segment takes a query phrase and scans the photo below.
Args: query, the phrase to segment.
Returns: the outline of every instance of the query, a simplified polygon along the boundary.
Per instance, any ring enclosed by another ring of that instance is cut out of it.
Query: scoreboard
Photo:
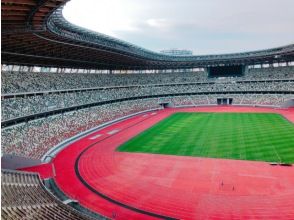
[[[241,65],[234,65],[230,66],[222,66],[208,67],[208,76],[211,77],[230,77],[241,76],[244,74],[245,66]]]

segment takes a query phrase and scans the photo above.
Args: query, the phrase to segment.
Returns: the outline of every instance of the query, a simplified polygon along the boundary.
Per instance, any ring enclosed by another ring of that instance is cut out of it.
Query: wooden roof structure
[[[2,32],[1,36],[2,50],[2,63],[33,66],[41,66],[71,68],[93,69],[126,70],[131,69],[135,70],[146,69],[175,69],[192,68],[223,65],[239,65],[256,64],[294,61],[294,44],[272,49],[241,53],[198,56],[174,56],[166,55],[147,50],[129,43],[108,36],[75,26],[64,19],[62,15],[62,9],[64,5],[68,0],[1,0],[1,14]]]

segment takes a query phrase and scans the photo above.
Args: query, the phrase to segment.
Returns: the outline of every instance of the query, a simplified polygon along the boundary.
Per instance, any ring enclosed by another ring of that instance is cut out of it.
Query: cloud
[[[198,54],[236,52],[240,51],[261,49],[293,43],[294,30],[293,26],[294,16],[293,10],[294,6],[294,0],[221,0],[159,0],[76,0],[72,0],[66,6],[64,12],[66,19],[81,26],[119,38],[146,48],[158,51],[162,49],[175,48],[184,48],[193,50]]]
[[[167,19],[161,18],[156,19],[152,18],[150,20],[149,18],[146,22],[147,25],[153,28],[160,29],[167,29],[171,27],[171,25],[168,21]]]

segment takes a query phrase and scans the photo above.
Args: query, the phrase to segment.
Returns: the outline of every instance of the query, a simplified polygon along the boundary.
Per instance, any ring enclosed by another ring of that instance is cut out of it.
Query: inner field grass
[[[294,124],[288,121],[279,114],[265,113],[176,113],[165,119],[126,142],[117,149],[119,151],[174,155],[191,156],[234,159],[290,163],[294,163]]]

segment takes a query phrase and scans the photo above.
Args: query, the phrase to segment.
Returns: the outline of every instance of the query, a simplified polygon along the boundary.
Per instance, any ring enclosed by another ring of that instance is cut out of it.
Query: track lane
[[[113,212],[117,213],[117,219],[150,219],[154,217],[130,210],[108,201],[97,195],[82,184],[75,174],[74,168],[77,156],[90,145],[96,143],[81,156],[78,166],[79,173],[86,182],[96,190],[124,204],[154,213],[185,219],[235,219],[280,219],[294,219],[294,190],[293,168],[287,167],[271,167],[267,163],[259,162],[229,160],[202,158],[143,154],[115,152],[117,146],[176,111],[233,112],[267,112],[280,113],[290,121],[294,121],[294,109],[276,109],[241,107],[212,107],[206,108],[172,109],[162,111],[153,117],[148,116],[144,122],[140,124],[141,116],[137,116],[109,127],[90,135],[104,134],[93,141],[88,136],[74,143],[57,155],[53,162],[56,168],[56,181],[59,187],[67,194],[89,208],[105,215],[111,217]],[[120,131],[103,140],[108,132],[116,129]],[[123,130],[131,125],[135,125],[130,129]],[[220,190],[220,184],[223,180],[224,185]],[[236,187],[234,192],[232,186]]]

